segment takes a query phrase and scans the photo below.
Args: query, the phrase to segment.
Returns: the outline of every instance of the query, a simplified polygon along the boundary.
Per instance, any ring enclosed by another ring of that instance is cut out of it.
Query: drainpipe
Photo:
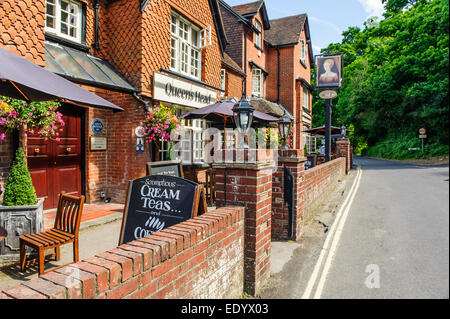
[[[94,9],[94,20],[95,24],[94,29],[94,49],[99,50],[99,39],[98,35],[99,23],[99,5],[98,0],[95,0],[94,3],[93,7]]]
[[[280,85],[281,87],[280,80],[280,48],[278,47],[276,47],[277,53],[278,62],[277,71],[278,71],[277,78],[277,104],[280,104]]]

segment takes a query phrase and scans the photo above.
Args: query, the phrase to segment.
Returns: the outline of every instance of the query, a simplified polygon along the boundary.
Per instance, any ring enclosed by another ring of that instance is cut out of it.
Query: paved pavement
[[[80,260],[88,258],[100,253],[116,247],[118,243],[122,219],[122,213],[102,213],[100,217],[92,218],[85,217],[80,226],[79,238],[79,248]],[[25,273],[21,273],[18,261],[0,267],[0,291],[13,287],[21,283],[38,277],[37,266],[31,266],[27,268]],[[45,263],[46,270],[56,266],[65,264],[73,261],[72,243],[61,246],[61,258],[59,262],[51,261]]]
[[[282,265],[272,262],[272,276],[270,284],[260,297],[265,298],[292,298],[355,299],[404,298],[408,299],[423,298],[449,299],[449,166],[420,166],[396,162],[357,157],[354,162],[361,166],[361,177],[355,170],[346,178],[343,198],[335,198],[339,203],[335,210],[336,219],[329,231],[313,231],[297,243],[289,242],[274,243],[279,249],[290,250],[290,258],[283,260]],[[344,201],[351,193],[350,187],[355,184],[354,200]],[[312,223],[311,228],[317,230],[320,224]]]

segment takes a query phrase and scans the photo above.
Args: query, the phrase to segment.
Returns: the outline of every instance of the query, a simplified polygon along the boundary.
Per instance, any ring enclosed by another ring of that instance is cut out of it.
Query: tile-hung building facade
[[[0,46],[74,82],[123,108],[123,112],[113,113],[112,111],[65,104],[61,108],[66,123],[59,142],[41,139],[37,136],[19,136],[20,144],[26,146],[29,166],[38,197],[46,197],[45,208],[56,207],[56,196],[63,190],[70,194],[85,194],[88,202],[100,202],[102,192],[114,202],[124,202],[129,180],[145,176],[145,163],[152,159],[147,144],[144,152],[138,152],[135,129],[143,119],[147,109],[161,102],[166,106],[179,105],[179,114],[213,103],[221,97],[221,71],[224,61],[223,52],[226,42],[216,0],[21,0],[2,0],[0,4]],[[5,141],[0,142],[0,186],[4,185],[13,155],[13,139],[10,135]],[[206,125],[199,120],[186,123],[191,139],[186,145],[193,145],[202,151],[201,134],[195,134]],[[193,154],[200,158],[202,152],[184,152],[183,157],[185,165],[196,161]],[[193,94],[178,94],[182,91]]]
[[[303,14],[275,20],[269,20],[264,1],[258,1],[232,7],[223,0],[219,0],[220,8],[228,42],[226,49],[227,57],[233,59],[238,67],[244,72],[242,92],[231,91],[229,86],[224,87],[226,91],[226,95],[235,97],[239,99],[243,93],[248,97],[255,108],[266,113],[276,116],[282,116],[285,109],[295,124],[295,147],[302,149],[309,136],[303,136],[302,130],[311,127],[311,119],[312,103],[311,94],[312,90],[310,72],[314,64],[307,15]],[[232,72],[225,68],[227,83],[235,81]]]

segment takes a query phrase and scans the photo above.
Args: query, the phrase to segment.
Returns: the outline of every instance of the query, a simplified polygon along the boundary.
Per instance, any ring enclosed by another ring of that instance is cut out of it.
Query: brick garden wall
[[[283,152],[278,161],[278,170],[273,176],[272,219],[272,239],[283,240],[299,240],[303,232],[303,226],[310,221],[318,207],[334,189],[339,181],[346,175],[346,159],[342,157],[320,165],[305,171],[304,164],[306,158],[302,157],[300,150],[289,150]],[[294,191],[293,232],[289,238],[289,213],[287,204],[284,201],[284,178],[283,167],[288,167],[294,176]]]
[[[209,299],[237,298],[241,296],[243,291],[244,245],[244,208],[229,208],[225,207],[168,228],[143,239],[137,240],[79,262],[56,270],[0,293],[0,298],[27,299],[45,299],[49,298],[66,299],[143,299],[147,298],[156,299],[168,298],[185,299]]]
[[[346,172],[345,168],[346,162],[345,158],[339,158],[315,167],[304,172],[301,177],[302,184],[300,190],[300,201],[302,216],[297,216],[297,231],[301,233],[299,218],[305,223],[308,223],[314,212],[323,201],[334,189],[339,181],[345,176]]]

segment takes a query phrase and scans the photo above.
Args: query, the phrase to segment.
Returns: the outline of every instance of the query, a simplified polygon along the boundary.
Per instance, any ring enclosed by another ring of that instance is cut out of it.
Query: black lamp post
[[[235,104],[233,108],[233,115],[235,123],[237,128],[240,132],[242,136],[241,144],[239,148],[250,148],[245,141],[245,137],[252,124],[253,118],[254,109],[246,98],[243,96],[239,103]]]
[[[278,127],[283,144],[281,148],[282,149],[288,149],[287,143],[286,142],[291,130],[291,123],[292,123],[289,117],[285,113],[278,121]]]

